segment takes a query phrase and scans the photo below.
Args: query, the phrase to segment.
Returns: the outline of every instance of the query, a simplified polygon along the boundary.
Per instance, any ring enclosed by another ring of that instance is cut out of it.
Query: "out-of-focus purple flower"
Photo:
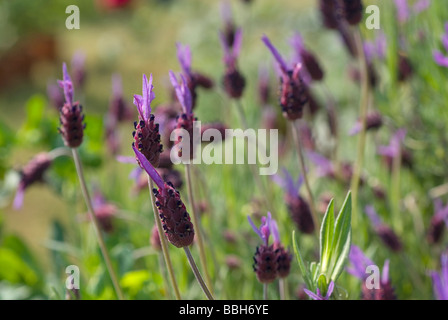
[[[262,106],[265,106],[269,104],[271,88],[270,89],[269,76],[269,72],[267,68],[263,66],[260,65],[258,75],[258,99]]]
[[[408,20],[410,15],[410,10],[408,5],[407,0],[394,0],[397,12],[397,16],[400,23],[402,23]]]
[[[58,112],[63,105],[64,103],[64,95],[59,85],[56,84],[52,82],[47,84],[47,95],[49,99],[49,100]]]
[[[366,272],[368,266],[375,266],[374,262],[367,257],[358,246],[352,244],[349,255],[349,259],[350,265],[346,267],[346,271],[350,274],[356,277],[362,281],[362,300],[395,300],[397,299],[389,278],[389,260],[386,260],[384,264],[380,281],[379,287],[378,289],[372,288],[368,288],[366,284],[366,279],[370,274]]]
[[[242,96],[246,83],[244,76],[240,72],[237,65],[238,57],[239,56],[242,44],[242,29],[238,28],[235,32],[234,40],[232,46],[228,45],[225,35],[221,31],[219,35],[221,45],[224,53],[223,60],[225,67],[225,71],[222,80],[223,85],[226,92],[231,98],[239,99]]]
[[[444,253],[441,257],[441,270],[438,274],[435,270],[431,272],[431,276],[433,283],[433,287],[435,295],[438,300],[448,300],[448,254]]]
[[[13,203],[13,208],[18,211],[23,205],[24,194],[26,189],[32,185],[38,182],[42,182],[44,174],[51,165],[53,160],[49,153],[39,153],[33,158],[24,166],[20,172],[21,177],[19,183]]]
[[[73,79],[74,85],[78,88],[83,88],[86,78],[86,73],[85,64],[86,56],[84,52],[80,51],[76,51],[73,56],[71,63],[73,75]]]
[[[436,63],[440,66],[448,68],[448,55],[444,55],[441,51],[434,51],[433,53],[433,57]],[[442,37],[441,39],[445,50],[448,52],[448,21],[445,25],[445,33]]]
[[[304,67],[304,74],[307,74],[307,76],[312,78],[312,80],[316,81],[320,81],[324,78],[324,73],[315,55],[306,48],[301,34],[297,32],[290,40],[290,44],[295,49],[296,55],[297,63],[302,63]]]
[[[368,114],[367,113],[366,124],[366,130],[373,130],[377,129],[381,127],[383,123],[382,116],[379,112],[372,112]],[[360,120],[359,119],[349,132],[349,135],[354,135],[358,133],[362,130],[362,124]]]
[[[428,9],[431,4],[431,0],[419,0],[414,4],[413,9],[414,14],[418,14]]]
[[[131,110],[125,100],[123,96],[122,81],[120,74],[114,74],[112,77],[112,96],[110,102],[109,109],[109,113],[116,119],[117,123],[123,122],[132,119],[133,114]]]
[[[374,40],[370,41],[365,41],[364,44],[364,50],[366,57],[367,61],[371,62],[374,59],[384,60],[386,55],[387,44],[387,40],[385,35],[384,32],[378,32],[377,36]]]
[[[334,289],[334,283],[335,282],[331,281],[328,287],[327,292],[325,296],[322,296],[319,288],[317,288],[317,292],[315,293],[307,289],[303,289],[305,292],[311,299],[316,300],[329,300]]]
[[[382,155],[385,162],[389,169],[392,170],[393,164],[393,160],[397,157],[401,157],[402,164],[412,168],[412,156],[410,152],[402,147],[403,142],[406,136],[406,129],[398,129],[395,133],[390,140],[389,145],[385,146],[379,146],[377,150],[378,154]]]
[[[448,221],[448,203],[445,207],[440,199],[436,199],[434,202],[434,214],[431,220],[427,236],[428,241],[432,244],[440,242],[443,236],[445,229],[445,222]]]
[[[113,223],[113,219],[116,214],[118,210],[117,206],[107,201],[104,196],[98,188],[95,189],[92,200],[92,205],[97,219],[99,223],[102,230],[109,233],[113,231],[114,228]]]
[[[173,71],[170,71],[169,74],[171,83],[174,89],[179,102],[181,104],[183,111],[183,113],[187,114],[187,115],[192,113],[192,100],[191,93],[188,87],[187,81],[184,75],[180,75],[181,80],[181,84],[180,85]]]
[[[268,37],[264,34],[262,40],[266,46],[271,52],[278,65],[281,72],[280,83],[280,105],[282,108],[283,115],[289,120],[293,121],[302,117],[304,107],[308,101],[308,96],[304,82],[301,74],[302,64],[298,63],[291,68],[289,68],[287,64],[278,51],[270,41]]]
[[[296,197],[299,193],[300,188],[303,183],[303,177],[301,174],[296,182],[294,180],[289,172],[286,168],[282,168],[283,176],[276,174],[272,176],[272,180],[281,187],[282,187],[285,192],[292,197]]]
[[[403,247],[401,240],[398,236],[388,225],[384,224],[379,216],[373,206],[365,206],[365,212],[372,224],[375,231],[381,239],[385,245],[387,245],[392,251],[397,252],[401,251]]]
[[[221,15],[222,21],[223,19],[224,27],[223,34],[227,43],[228,47],[232,47],[234,43],[236,29],[233,18],[232,9],[229,1],[227,0],[222,0],[220,4],[220,9]]]

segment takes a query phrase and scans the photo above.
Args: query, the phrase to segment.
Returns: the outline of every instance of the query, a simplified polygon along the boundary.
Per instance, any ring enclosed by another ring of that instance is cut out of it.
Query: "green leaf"
[[[322,296],[324,296],[326,295],[328,286],[327,281],[325,274],[320,274],[320,275],[317,281],[317,286],[319,289]]]
[[[338,215],[335,228],[334,237],[332,248],[331,256],[332,264],[331,262],[332,268],[329,269],[331,273],[330,279],[334,281],[337,279],[343,270],[344,263],[348,255],[350,249],[351,239],[351,215],[352,207],[351,194],[350,190]]]
[[[326,273],[331,256],[332,247],[335,227],[334,208],[334,202],[332,198],[326,211],[322,224],[320,234],[320,250],[321,272]]]
[[[293,243],[293,247],[299,266],[301,272],[308,289],[312,290],[313,286],[312,284],[313,282],[303,260],[299,249],[295,238],[295,231],[293,231],[292,236]]]

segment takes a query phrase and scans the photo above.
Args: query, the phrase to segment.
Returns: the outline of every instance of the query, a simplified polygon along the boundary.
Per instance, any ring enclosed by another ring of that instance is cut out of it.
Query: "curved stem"
[[[360,181],[360,178],[364,160],[364,154],[366,142],[366,122],[368,109],[370,89],[369,81],[368,68],[362,41],[361,33],[360,33],[359,28],[355,34],[355,41],[360,61],[362,83],[360,107],[360,117],[362,128],[359,134],[357,149],[357,158],[354,166],[354,170],[351,182],[352,200],[352,221],[353,229],[356,229],[358,221],[358,193]]]
[[[107,268],[113,284],[116,293],[119,300],[124,300],[123,294],[119,285],[118,279],[113,268],[107,248],[105,244],[93,206],[91,200],[87,187],[85,180],[82,166],[80,158],[76,148],[72,148],[72,153],[83,195],[85,201],[94,227],[98,242],[100,248]]]
[[[208,286],[212,288],[211,284],[211,280],[208,271],[206,258],[204,245],[202,237],[202,231],[200,223],[200,219],[197,212],[196,205],[194,201],[191,172],[191,168],[189,163],[185,164],[186,171],[186,175],[188,194],[189,202],[191,207],[194,226],[196,230],[196,237],[199,249],[199,253],[201,266],[205,275]]]
[[[152,208],[153,206],[154,217],[158,230],[161,243],[162,251],[168,272],[175,295],[177,300],[181,300],[181,298],[177,284],[169,253],[166,237],[163,231],[162,225],[159,217],[157,208],[155,205],[155,199],[154,195],[152,191],[154,188],[154,183],[148,175],[148,183],[149,191],[151,198]]]
[[[203,280],[201,275],[197,267],[193,257],[189,248],[190,247],[184,247],[184,250],[191,268],[202,290],[209,300],[214,300],[213,296],[210,292],[207,286]]]
[[[319,227],[319,222],[316,211],[314,197],[309,184],[308,177],[306,169],[304,160],[303,151],[300,135],[299,120],[295,121],[291,123],[293,133],[293,137],[295,142],[298,155],[299,163],[300,168],[303,175],[305,187],[306,188],[310,204],[310,208],[315,228],[317,235],[319,235],[320,225]]]

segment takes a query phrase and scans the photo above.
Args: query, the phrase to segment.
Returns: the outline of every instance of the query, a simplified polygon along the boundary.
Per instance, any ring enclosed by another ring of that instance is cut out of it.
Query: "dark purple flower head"
[[[343,0],[344,6],[345,20],[351,25],[356,25],[360,23],[362,19],[363,12],[363,8],[362,1],[360,0]]]
[[[433,53],[433,57],[436,63],[440,66],[448,68],[448,55],[444,55],[441,51],[434,51]],[[445,25],[445,33],[441,38],[443,46],[446,52],[448,53],[448,21]]]
[[[328,287],[327,292],[325,296],[322,296],[319,288],[317,288],[317,292],[315,293],[307,289],[303,289],[305,292],[311,299],[316,300],[329,300],[331,295],[332,295],[334,288],[334,283],[335,282],[331,281]]]
[[[261,239],[265,245],[268,245],[271,232],[271,223],[272,219],[271,214],[269,211],[267,217],[262,216],[261,220],[261,224],[259,228],[256,227],[250,216],[247,217],[249,222],[253,229]]]
[[[403,246],[401,241],[397,234],[387,225],[381,220],[373,206],[365,206],[365,212],[372,224],[375,231],[381,239],[385,245],[387,245],[392,251],[397,252],[401,251]]]
[[[234,40],[232,46],[227,43],[226,36],[221,31],[219,35],[222,48],[224,53],[223,60],[225,66],[225,70],[224,74],[222,78],[222,83],[226,92],[231,98],[238,99],[242,97],[246,83],[244,76],[240,72],[237,65],[238,57],[240,53],[242,42],[242,31],[239,27],[235,32]]]
[[[74,90],[73,83],[69,74],[65,63],[63,63],[63,80],[58,81],[59,85],[63,88],[65,99],[66,101],[60,110],[60,125],[59,132],[62,136],[65,145],[71,148],[76,148],[82,144],[85,126],[84,119],[84,115],[82,112],[82,107],[78,102],[74,102]]]
[[[435,295],[438,300],[448,300],[448,254],[442,254],[441,259],[441,270],[439,273],[435,272],[436,271],[431,272],[431,276],[433,283],[433,287]]]
[[[134,99],[133,101],[137,108],[139,116],[137,121],[134,122],[135,131],[132,133],[134,140],[132,145],[136,147],[146,158],[153,166],[157,167],[159,164],[160,154],[163,150],[163,147],[161,143],[161,137],[159,131],[159,125],[155,121],[155,116],[151,112],[151,103],[155,97],[152,83],[153,79],[151,74],[149,81],[145,75],[143,75],[142,95],[134,95]],[[137,158],[137,162],[141,165],[141,164]]]
[[[307,90],[301,75],[302,64],[298,63],[291,68],[289,68],[287,64],[278,51],[272,44],[267,36],[263,35],[262,40],[267,47],[271,52],[274,58],[277,62],[281,72],[280,85],[280,104],[282,108],[283,114],[287,119],[292,121],[302,117],[304,107],[308,101],[308,97]]]
[[[25,190],[32,185],[39,182],[43,182],[43,177],[48,168],[52,165],[53,157],[48,153],[39,153],[33,158],[24,166],[20,172],[21,177],[19,183],[13,203],[13,207],[16,211],[22,207]]]
[[[190,219],[190,215],[187,211],[185,206],[180,197],[180,195],[171,182],[165,182],[157,171],[146,158],[146,157],[134,147],[133,148],[139,163],[149,176],[154,182],[158,188],[153,190],[156,200],[155,204],[158,210],[164,232],[169,242],[179,248],[191,245],[194,239],[194,229]]]
[[[383,123],[382,115],[378,112],[372,112],[368,114],[367,113],[366,122],[366,130],[373,130],[377,129],[381,127]],[[349,135],[354,135],[358,133],[362,130],[362,124],[360,120],[358,120],[354,126],[352,128],[349,133]]]
[[[117,206],[107,201],[104,196],[98,188],[95,188],[92,200],[92,205],[97,219],[102,230],[109,233],[114,230],[113,219],[116,214],[117,214],[118,210]]]

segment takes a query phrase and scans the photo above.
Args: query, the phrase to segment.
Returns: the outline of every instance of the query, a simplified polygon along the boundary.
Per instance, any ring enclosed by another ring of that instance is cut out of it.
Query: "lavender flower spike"
[[[175,90],[176,94],[176,95],[183,109],[183,112],[188,115],[192,113],[192,100],[191,93],[188,87],[187,82],[185,78],[182,74],[180,75],[182,82],[180,85],[173,71],[169,71],[170,80]]]
[[[397,252],[401,251],[403,246],[401,241],[397,234],[387,225],[383,223],[373,207],[374,206],[365,206],[365,212],[371,221],[374,229],[385,245],[387,245],[392,251]]]
[[[299,177],[296,183],[286,168],[282,168],[283,176],[282,178],[279,174],[276,174],[272,176],[272,180],[281,187],[283,188],[286,193],[293,197],[297,196],[299,193],[300,188],[303,183],[303,177],[301,174]]]
[[[316,300],[329,300],[330,297],[333,292],[334,288],[334,283],[335,282],[331,281],[328,287],[327,292],[325,296],[322,296],[319,289],[317,289],[317,293],[314,293],[307,289],[304,289],[305,292],[311,299]]]
[[[442,52],[438,51],[434,51],[433,53],[433,57],[436,63],[440,66],[448,68],[448,56],[444,55]],[[446,51],[448,52],[448,21],[445,25],[445,33],[442,37],[442,43]]]
[[[431,276],[433,283],[433,287],[435,295],[438,300],[448,300],[448,254],[442,254],[441,259],[441,269],[440,273],[434,272],[436,271],[431,272]]]

